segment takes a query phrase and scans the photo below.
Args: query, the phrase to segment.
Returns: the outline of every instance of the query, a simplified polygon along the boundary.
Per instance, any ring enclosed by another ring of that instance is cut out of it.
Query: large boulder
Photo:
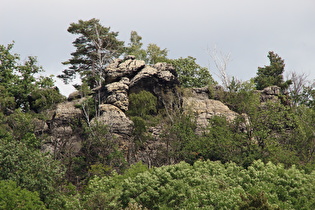
[[[149,91],[157,97],[158,101],[158,107],[173,106],[171,101],[175,101],[178,96],[176,86],[178,86],[179,82],[174,69],[171,65],[164,63],[160,63],[153,66],[147,66],[140,71],[137,75],[130,80],[129,93],[138,93],[143,90]],[[169,99],[172,98],[172,100]]]
[[[120,137],[127,137],[132,135],[133,127],[133,123],[125,114],[122,110],[115,106],[110,104],[101,104],[99,108],[100,109],[101,115],[92,119],[91,124],[94,124],[99,123],[107,125],[110,133],[115,134]]]
[[[142,89],[151,90],[151,92],[155,92],[164,88],[172,88],[179,84],[174,68],[170,65],[165,63],[159,63],[154,65],[154,67],[149,66],[145,66],[136,76],[131,79],[130,84],[130,89],[135,91],[140,88]]]
[[[214,116],[221,116],[226,117],[227,120],[231,122],[239,115],[235,112],[231,110],[225,105],[221,102],[217,100],[192,97],[183,97],[183,108],[184,112],[188,114],[192,114],[196,117],[197,129],[197,133],[199,133],[203,132],[205,128],[209,127],[209,120]]]
[[[281,102],[286,104],[290,104],[290,101],[288,100],[282,100],[288,96],[288,92],[286,91],[281,90],[281,88],[277,86],[270,86],[268,87],[267,87],[262,90],[259,90],[255,91],[259,94],[260,94],[260,100],[263,104],[264,103],[268,101],[272,101],[275,102],[281,100]]]
[[[128,96],[129,84],[129,79],[126,77],[124,77],[118,82],[111,83],[105,86],[106,93],[105,102],[106,104],[110,104],[114,105],[123,111],[127,111],[128,110],[129,102]]]
[[[132,58],[128,57],[127,60],[117,59],[112,63],[105,69],[105,76],[106,74],[105,80],[106,84],[119,81],[119,80],[124,77],[131,78],[135,76],[139,71],[145,67],[145,62],[141,60],[134,60],[134,58]]]
[[[51,121],[57,122],[58,121],[62,123],[64,122],[66,123],[71,121],[74,119],[81,118],[82,116],[82,112],[80,108],[76,107],[76,104],[80,104],[83,99],[77,99],[79,100],[68,101],[61,103],[57,104],[56,108],[51,112],[50,113],[52,114],[50,122]]]
[[[76,107],[76,103],[77,104],[81,103],[83,99],[75,99],[77,100],[69,101],[57,104],[56,108],[46,113],[46,117],[48,117],[47,123],[48,127],[45,131],[48,135],[44,137],[45,139],[45,144],[42,145],[42,150],[45,152],[49,152],[57,156],[65,151],[69,154],[77,154],[80,150],[82,146],[82,140],[79,134],[73,129],[78,123],[83,116],[82,112],[80,108]]]

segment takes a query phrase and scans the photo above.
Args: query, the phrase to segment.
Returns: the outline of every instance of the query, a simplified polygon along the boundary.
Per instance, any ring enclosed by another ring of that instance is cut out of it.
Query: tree
[[[146,63],[150,64],[154,64],[160,62],[167,62],[168,59],[167,58],[168,50],[166,49],[162,49],[155,44],[149,44],[147,48],[146,53],[147,54],[146,59],[145,58]]]
[[[132,203],[136,203],[150,209],[259,209],[314,209],[315,205],[314,197],[315,193],[314,177],[315,173],[307,174],[303,170],[299,170],[294,166],[287,169],[281,164],[277,165],[270,162],[265,164],[259,160],[254,162],[246,169],[231,162],[223,164],[218,161],[196,161],[193,165],[183,162],[177,164],[154,168],[149,170],[138,170],[131,174],[124,176],[114,174],[110,177],[95,177],[89,182],[83,201],[87,209],[118,209],[125,208]]]
[[[79,20],[78,23],[71,23],[67,31],[72,34],[78,35],[80,36],[74,40],[73,44],[76,49],[76,51],[71,54],[72,56],[69,60],[62,63],[65,65],[70,65],[69,69],[65,69],[61,75],[58,75],[66,84],[76,78],[76,75],[79,74],[81,79],[86,82],[87,82],[91,89],[97,87],[101,86],[104,78],[104,70],[107,65],[115,58],[119,57],[124,51],[124,42],[117,40],[118,32],[114,32],[110,31],[110,27],[105,27],[101,25],[98,19],[93,18],[87,21]]]
[[[46,209],[44,204],[40,199],[37,192],[33,192],[25,189],[20,188],[22,187],[17,186],[16,182],[9,180],[1,180],[0,183],[0,209],[12,210],[15,209]]]
[[[135,59],[144,60],[145,60],[147,55],[147,53],[143,48],[142,50],[143,43],[141,42],[142,38],[136,31],[132,31],[130,36],[130,40],[129,47],[126,47],[126,55],[133,55],[137,58]]]
[[[278,86],[283,90],[287,89],[292,82],[290,80],[284,81],[283,77],[284,67],[285,67],[284,60],[277,54],[272,51],[268,52],[268,57],[270,61],[270,65],[268,66],[262,67],[258,67],[258,70],[257,75],[254,79],[256,86],[257,89],[260,90],[264,89],[265,87],[272,86]]]
[[[126,55],[134,55],[136,59],[143,60],[148,64],[155,64],[159,62],[168,62],[167,56],[168,52],[167,48],[163,49],[162,49],[158,46],[157,45],[152,43],[148,44],[147,48],[146,49],[142,49],[143,43],[141,42],[142,38],[136,31],[132,31],[130,36],[130,40],[129,47],[126,47],[125,52]]]
[[[307,75],[303,73],[301,74],[299,74],[295,72],[291,72],[289,76],[288,77],[290,78],[288,79],[292,81],[292,84],[288,89],[292,102],[293,105],[297,105],[301,103],[302,101],[302,94],[305,86],[309,83],[307,80]]]
[[[203,67],[202,67],[196,63],[196,58],[194,58],[190,56],[186,57],[188,58],[182,58],[170,60],[168,62],[172,64],[175,68],[176,71],[178,75],[178,78],[183,88],[184,87],[202,87],[215,84],[215,82],[212,77],[212,76],[207,68]]]
[[[63,179],[63,168],[61,167],[59,162],[55,161],[50,157],[46,154],[44,154],[40,151],[29,146],[27,142],[32,142],[37,141],[30,138],[36,138],[33,136],[29,136],[30,139],[24,141],[27,143],[21,142],[15,141],[12,137],[2,138],[0,140],[0,180],[11,180],[16,181],[17,185],[28,190],[33,191],[37,191],[42,201],[49,203],[56,196],[57,192],[57,188]]]
[[[37,65],[37,61],[36,57],[29,56],[24,63],[20,63],[20,58],[17,54],[13,54],[10,52],[13,47],[13,43],[6,46],[0,45],[0,91],[1,89],[0,97],[1,95],[0,104],[0,110],[8,112],[9,109],[11,113],[15,108],[20,108],[26,112],[30,110],[30,104],[29,97],[32,92],[41,88],[49,88],[53,86],[53,82],[52,75],[48,77],[41,76],[37,78],[36,76],[43,71],[42,67]]]
[[[216,48],[216,47],[212,50],[209,49],[207,50],[210,57],[213,61],[217,70],[217,72],[216,74],[220,79],[222,83],[224,89],[231,89],[229,88],[231,85],[231,78],[227,73],[227,67],[230,60],[230,53],[228,54],[223,54],[222,52],[218,52]],[[239,83],[239,81],[234,78],[233,77],[233,81]]]

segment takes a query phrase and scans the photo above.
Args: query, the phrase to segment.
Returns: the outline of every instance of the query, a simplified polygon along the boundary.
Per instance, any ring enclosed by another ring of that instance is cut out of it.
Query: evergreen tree
[[[290,80],[286,81],[283,80],[283,75],[285,64],[284,65],[284,60],[278,55],[272,51],[268,52],[268,57],[270,61],[270,65],[268,66],[262,67],[258,67],[258,70],[257,75],[254,79],[256,86],[257,89],[260,90],[264,89],[266,87],[276,85],[274,86],[278,86],[282,88],[282,90],[287,89],[291,82]]]
[[[110,27],[105,27],[101,25],[99,19],[93,19],[86,21],[81,20],[77,23],[71,23],[69,29],[68,27],[68,32],[80,36],[74,40],[73,44],[76,49],[76,51],[71,54],[72,56],[69,60],[62,63],[65,65],[70,65],[69,69],[65,69],[61,75],[58,75],[66,84],[76,78],[76,74],[79,74],[82,80],[85,82],[92,88],[98,87],[102,85],[103,76],[105,67],[115,58],[119,57],[124,51],[124,42],[117,40],[118,32],[114,32],[110,31]]]

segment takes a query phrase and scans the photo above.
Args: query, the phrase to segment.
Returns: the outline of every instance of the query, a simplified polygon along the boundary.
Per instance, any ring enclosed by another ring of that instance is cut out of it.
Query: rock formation
[[[263,102],[272,101],[276,101],[280,99],[279,97],[283,96],[287,96],[288,94],[288,92],[283,92],[280,87],[276,86],[270,86],[263,89],[264,90],[257,91],[260,95],[260,101]]]
[[[128,93],[129,87],[130,81],[129,83],[129,78],[125,77],[124,77],[118,82],[114,82],[106,85],[105,88],[106,93],[105,100],[105,104],[111,104],[117,107],[121,110],[123,111],[127,111],[128,109],[129,104]]]
[[[110,132],[117,135],[117,136],[129,138],[131,136],[133,128],[133,122],[127,117],[123,111],[116,106],[109,104],[101,104],[99,108],[100,110],[101,115],[92,119],[91,124],[98,123],[104,124],[108,126],[109,132]]]
[[[196,118],[197,128],[197,133],[199,133],[203,132],[205,128],[209,127],[209,119],[214,116],[222,116],[226,117],[228,121],[232,122],[237,116],[240,116],[236,112],[232,111],[225,105],[221,102],[217,100],[209,99],[209,92],[208,88],[192,88],[191,91],[190,96],[183,97],[183,107],[184,113],[188,114],[192,113]]]
[[[122,148],[125,152],[127,159],[133,162],[141,160],[149,164],[157,157],[159,148],[165,147],[165,143],[161,142],[159,137],[163,130],[163,125],[159,124],[148,129],[148,133],[150,133],[152,138],[145,142],[137,152],[132,154],[129,153],[130,148],[134,148],[133,141],[133,134],[134,124],[124,113],[128,111],[129,101],[128,96],[132,93],[137,93],[143,90],[149,91],[157,97],[159,109],[165,107],[167,109],[176,106],[185,113],[191,113],[196,116],[197,126],[197,132],[201,132],[208,126],[208,122],[211,117],[215,115],[225,116],[231,121],[238,115],[218,100],[209,99],[210,91],[206,88],[198,88],[190,89],[191,92],[186,96],[181,95],[176,88],[179,84],[175,69],[171,65],[164,63],[158,63],[152,66],[146,65],[144,61],[135,60],[133,56],[129,56],[124,59],[117,59],[105,69],[105,85],[94,92],[101,93],[96,97],[100,97],[98,111],[95,117],[89,121],[91,125],[98,123],[106,125],[110,133],[114,135]],[[82,110],[79,106],[85,99],[79,92],[75,92],[69,95],[68,101],[57,105],[57,107],[47,115],[48,118],[46,131],[51,137],[44,146],[46,151],[50,151],[55,154],[57,149],[62,150],[66,148],[74,153],[79,153],[83,139],[78,131],[74,130],[77,124],[89,118]],[[87,97],[94,97],[92,95]]]

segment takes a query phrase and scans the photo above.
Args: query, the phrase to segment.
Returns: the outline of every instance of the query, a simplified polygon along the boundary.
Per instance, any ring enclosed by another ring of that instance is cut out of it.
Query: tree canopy
[[[176,71],[178,75],[178,78],[180,82],[183,87],[202,87],[215,84],[215,82],[212,77],[212,76],[207,68],[203,67],[202,67],[196,63],[196,58],[194,58],[190,56],[186,57],[188,58],[181,58],[168,60],[168,62],[172,64],[175,68]]]
[[[0,97],[0,111],[9,112],[17,108],[20,108],[25,111],[29,111],[31,107],[30,95],[35,91],[52,88],[54,84],[53,75],[49,76],[39,76],[39,72],[40,73],[44,71],[42,67],[37,65],[37,61],[36,57],[29,56],[23,63],[21,63],[19,55],[11,52],[15,43],[13,43],[6,46],[0,45]],[[62,101],[63,99],[58,89],[51,89],[51,93],[55,96],[54,102],[50,103],[46,103],[46,108],[50,107],[51,104]],[[47,96],[47,100],[48,98],[51,96]]]
[[[143,60],[148,64],[154,64],[160,62],[168,62],[168,58],[167,57],[168,53],[168,49],[162,49],[157,45],[152,43],[148,44],[147,48],[146,49],[142,49],[143,43],[141,42],[142,38],[136,31],[132,31],[130,37],[130,42],[128,47],[126,47],[126,54],[129,55],[133,55],[138,59]]]

